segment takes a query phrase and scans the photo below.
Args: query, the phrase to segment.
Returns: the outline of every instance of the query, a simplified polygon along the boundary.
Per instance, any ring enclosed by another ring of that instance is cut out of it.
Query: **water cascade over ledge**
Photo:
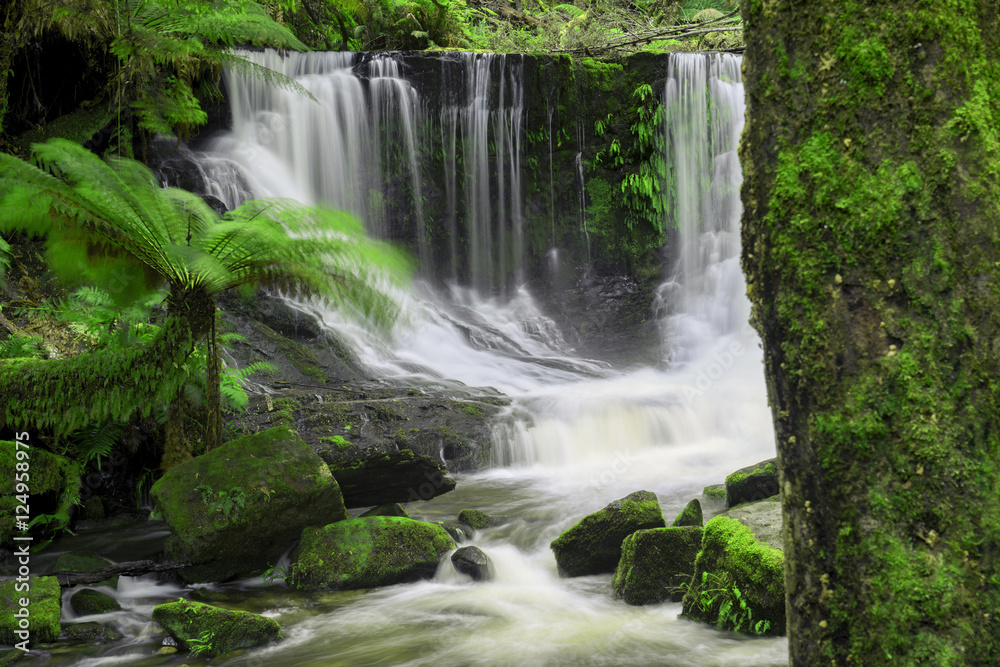
[[[576,344],[526,284],[526,269],[561,255],[555,240],[530,234],[526,219],[556,220],[555,194],[545,211],[524,185],[529,168],[547,188],[557,189],[552,171],[552,100],[528,94],[523,55],[442,54],[431,81],[426,56],[415,62],[400,54],[291,54],[284,58],[270,52],[251,54],[256,61],[290,75],[317,100],[228,73],[233,130],[215,139],[201,160],[214,194],[231,206],[248,197],[285,196],[351,210],[377,235],[411,239],[423,278],[415,290],[398,295],[406,316],[389,338],[378,336],[340,314],[308,303],[294,303],[339,333],[376,377],[418,386],[493,387],[514,400],[494,426],[492,464],[488,470],[459,477],[458,490],[409,508],[415,519],[442,520],[469,506],[513,518],[504,528],[479,531],[472,540],[494,559],[498,577],[488,584],[474,584],[443,561],[435,580],[336,598],[332,605],[297,619],[284,642],[260,653],[267,665],[389,664],[561,664],[771,665],[787,663],[785,640],[744,640],[677,619],[680,604],[631,608],[613,599],[607,576],[559,579],[548,543],[583,516],[639,488],[656,492],[668,521],[690,499],[737,468],[775,455],[758,338],[748,324],[749,307],[739,263],[740,169],[736,150],[745,114],[739,56],[678,53],[664,59],[665,85],[655,92],[663,107],[662,148],[670,186],[664,191],[666,227],[679,230],[679,240],[647,312],[658,323],[660,358],[657,363],[627,366],[579,354]],[[592,193],[580,130],[568,164],[573,230],[587,254],[599,242],[587,204]],[[532,143],[550,146],[549,164],[525,157]]]

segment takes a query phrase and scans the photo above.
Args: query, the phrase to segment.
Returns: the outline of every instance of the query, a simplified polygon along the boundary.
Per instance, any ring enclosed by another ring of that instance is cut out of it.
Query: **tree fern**
[[[290,200],[248,201],[222,219],[198,197],[180,189],[159,187],[148,168],[131,160],[112,158],[106,162],[71,141],[55,140],[33,146],[37,166],[0,153],[0,231],[15,229],[46,235],[46,245],[55,269],[87,277],[109,289],[117,304],[125,301],[121,295],[149,294],[152,289],[168,287],[167,314],[187,329],[182,334],[175,326],[165,327],[156,340],[166,362],[167,390],[172,397],[183,386],[182,367],[190,351],[189,343],[209,335],[206,387],[208,448],[216,446],[221,438],[220,387],[221,363],[216,345],[214,294],[242,285],[268,285],[321,298],[336,306],[355,308],[375,322],[386,326],[398,311],[388,294],[392,285],[406,279],[412,267],[408,258],[385,243],[367,238],[360,222],[344,212],[312,209]],[[121,378],[127,391],[116,392],[113,386],[99,396],[102,402],[70,420],[76,429],[90,420],[127,417],[128,401],[163,395],[156,387],[137,392],[136,382],[152,382],[150,370],[145,368]],[[7,409],[8,420],[16,412],[19,423],[38,418],[40,427],[52,425],[52,387],[65,383],[37,387],[41,397],[31,398],[32,383],[18,388],[18,398]],[[80,363],[71,369],[82,383],[107,383],[106,368],[92,373]],[[141,352],[114,350],[121,356],[104,361],[116,369],[142,358]],[[0,370],[0,389],[17,378]],[[42,384],[43,369],[30,367]],[[32,415],[33,408],[46,417]]]

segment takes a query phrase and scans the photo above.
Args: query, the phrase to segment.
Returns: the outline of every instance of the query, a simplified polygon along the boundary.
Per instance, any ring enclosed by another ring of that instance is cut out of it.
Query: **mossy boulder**
[[[0,650],[0,667],[10,667],[16,663],[22,658],[27,655],[27,652],[16,649],[12,649],[10,650]]]
[[[77,615],[82,616],[107,613],[121,610],[121,607],[117,600],[104,593],[90,589],[83,589],[74,593],[70,598],[70,604],[73,610]]]
[[[668,601],[678,602],[682,600],[693,575],[695,560],[701,546],[703,530],[701,526],[684,526],[640,530],[627,537],[622,544],[622,554],[612,580],[615,595],[631,605],[642,605]]]
[[[762,501],[744,504],[726,511],[721,514],[739,521],[750,529],[756,539],[773,547],[780,550],[784,550],[783,537],[783,513],[779,497],[776,496]]]
[[[695,526],[704,526],[702,507],[698,499],[692,499],[677,516],[671,525],[672,527]]]
[[[508,517],[496,516],[492,516],[479,510],[473,509],[462,509],[458,515],[458,521],[468,526],[474,530],[482,530],[503,525],[509,522]]]
[[[29,647],[55,641],[61,632],[60,620],[61,614],[61,589],[55,577],[30,577],[26,583],[13,580],[0,583],[0,644],[16,645],[27,638]],[[26,617],[28,621],[28,633],[18,634],[24,632],[20,622]],[[30,602],[27,607],[22,607],[20,603],[21,599],[26,599]],[[27,584],[27,590],[19,590]]]
[[[39,535],[63,529],[67,526],[80,494],[82,467],[79,463],[36,447],[31,447],[29,451],[30,473],[30,513],[32,517],[44,514],[53,515],[55,519],[42,527],[32,529],[32,534]],[[17,500],[15,472],[17,461],[17,444],[12,441],[0,441],[0,470],[9,471],[0,477],[0,548],[13,549],[14,542]]]
[[[295,431],[287,427],[277,427],[257,434],[245,436],[172,468],[152,488],[153,500],[173,533],[167,544],[167,554],[178,562],[189,561],[194,565],[179,571],[185,581],[222,581],[261,574],[285,552],[307,526],[320,526],[348,518],[340,490],[327,465],[303,443]]]
[[[751,530],[736,519],[725,516],[714,517],[705,527],[701,549],[695,562],[694,575],[683,601],[683,616],[715,625],[721,629],[769,636],[784,635],[786,626],[783,552],[757,540]]]
[[[399,517],[376,516],[338,522],[319,528],[306,528],[296,552],[288,581],[292,586],[312,590],[320,589],[341,590],[371,588],[433,577],[442,555],[455,547],[455,543],[444,529],[435,524]]]
[[[727,507],[732,507],[744,503],[762,500],[779,494],[780,489],[776,459],[772,458],[738,470],[728,475],[725,482]]]
[[[647,491],[638,491],[607,505],[602,509],[585,517],[551,543],[559,571],[565,576],[581,576],[615,571],[621,556],[622,541],[637,530],[666,527],[661,509],[654,493]]]
[[[360,515],[360,517],[379,516],[394,516],[407,518],[411,518],[405,508],[399,503],[391,503],[374,507]]]
[[[703,496],[711,499],[725,501],[726,499],[726,489],[725,484],[712,484],[704,487],[702,493]]]
[[[46,569],[46,574],[54,574],[60,572],[92,572],[113,564],[111,561],[99,555],[89,552],[74,552],[61,553],[56,561]],[[119,576],[113,576],[108,579],[92,585],[99,586],[105,585],[117,590]]]
[[[211,658],[239,649],[244,649],[279,641],[282,637],[280,625],[273,619],[244,611],[231,611],[205,604],[182,600],[159,605],[153,609],[152,620],[160,625],[177,643],[178,647],[187,650],[197,649],[200,656]]]

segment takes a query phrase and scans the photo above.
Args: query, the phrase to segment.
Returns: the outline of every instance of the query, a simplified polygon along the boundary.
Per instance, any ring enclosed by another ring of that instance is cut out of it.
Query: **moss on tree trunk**
[[[792,664],[1000,664],[1000,261],[1000,21],[995,2],[968,0],[940,3],[820,1],[808,4],[745,0],[747,123],[740,154],[744,170],[743,262],[757,327],[763,338],[769,395],[775,421],[785,518],[787,611]]]

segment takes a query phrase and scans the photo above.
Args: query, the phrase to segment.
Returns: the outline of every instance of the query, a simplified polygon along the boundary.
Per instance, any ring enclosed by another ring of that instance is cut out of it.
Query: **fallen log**
[[[333,463],[328,466],[340,487],[347,508],[358,508],[429,499],[455,489],[456,483],[449,476],[449,471],[437,460],[427,456],[414,454],[411,450],[405,449],[384,455]]]
[[[82,572],[58,571],[50,574],[56,577],[61,587],[69,587],[80,585],[96,584],[115,576],[138,576],[151,573],[172,571],[191,566],[189,562],[177,563],[156,563],[151,560],[139,560],[119,563],[106,566],[92,571]]]

